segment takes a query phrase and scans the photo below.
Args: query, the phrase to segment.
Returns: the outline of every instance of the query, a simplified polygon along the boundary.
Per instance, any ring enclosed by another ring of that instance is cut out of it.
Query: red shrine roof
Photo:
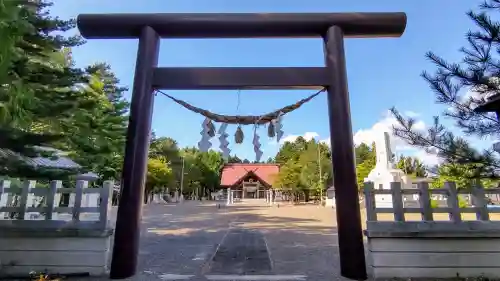
[[[226,164],[223,168],[221,175],[221,186],[232,186],[244,177],[249,173],[253,173],[263,181],[271,186],[273,181],[272,177],[279,172],[279,164],[252,164],[236,163],[231,164]]]

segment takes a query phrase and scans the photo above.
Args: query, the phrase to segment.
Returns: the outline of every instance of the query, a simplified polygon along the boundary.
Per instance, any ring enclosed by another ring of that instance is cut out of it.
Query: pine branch
[[[467,32],[466,36],[468,45],[459,49],[463,56],[462,61],[454,63],[448,62],[443,58],[431,52],[427,52],[426,56],[438,69],[432,74],[423,71],[422,76],[428,83],[435,96],[436,103],[445,105],[447,109],[443,112],[443,116],[452,120],[458,129],[466,135],[480,137],[500,137],[500,123],[493,113],[480,113],[473,110],[478,106],[486,102],[488,97],[500,94],[500,23],[491,19],[487,12],[500,10],[500,0],[489,0],[480,5],[481,12],[470,11],[467,14],[475,26],[476,30]],[[434,117],[434,124],[425,132],[417,132],[413,127],[415,120],[405,118],[393,107],[392,112],[399,124],[393,128],[394,133],[412,145],[422,148],[429,152],[437,153],[447,163],[454,163],[463,164],[475,170],[469,174],[476,176],[497,178],[499,175],[500,161],[492,150],[484,150],[481,154],[477,151],[463,138],[457,137],[441,124],[438,117]]]
[[[492,151],[488,150],[484,150],[481,154],[474,149],[462,138],[456,137],[443,126],[439,123],[439,117],[434,117],[434,124],[425,132],[419,132],[414,129],[415,120],[411,118],[405,119],[394,107],[390,110],[398,122],[398,126],[393,126],[393,133],[411,145],[424,149],[427,153],[436,154],[441,158],[445,159],[445,163],[472,164],[478,167],[477,174],[483,177],[494,178],[499,178],[500,161],[494,156]]]

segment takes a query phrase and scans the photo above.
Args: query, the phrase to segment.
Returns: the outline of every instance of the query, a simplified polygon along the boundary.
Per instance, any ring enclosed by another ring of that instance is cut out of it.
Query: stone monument
[[[388,132],[384,132],[383,135],[375,140],[376,152],[376,166],[363,181],[368,182],[373,182],[375,189],[390,189],[390,182],[407,182],[407,178],[405,177],[405,173],[401,170],[396,168],[393,160],[390,140],[390,136]],[[375,197],[375,203],[378,208],[388,208],[392,207],[392,195],[378,194]]]

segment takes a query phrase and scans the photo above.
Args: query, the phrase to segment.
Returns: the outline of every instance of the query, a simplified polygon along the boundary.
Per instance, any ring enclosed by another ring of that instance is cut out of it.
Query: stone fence
[[[36,181],[24,181],[20,187],[10,187],[11,183],[4,179],[0,184],[0,277],[11,276],[27,276],[31,271],[66,274],[71,273],[87,273],[91,275],[104,275],[107,271],[108,258],[110,251],[110,242],[113,230],[108,217],[111,206],[111,198],[113,190],[113,181],[106,181],[103,186],[98,188],[88,188],[88,181],[77,181],[76,188],[63,188],[61,181],[52,181],[48,187],[36,187]],[[69,206],[60,206],[61,198],[63,194],[69,195]]]
[[[368,255],[369,267],[374,278],[391,278],[395,277],[406,278],[431,277],[429,278],[474,277],[483,276],[493,278],[500,278],[500,221],[494,221],[489,218],[500,212],[500,208],[493,208],[488,203],[487,194],[500,194],[500,189],[485,189],[480,186],[458,191],[454,183],[445,183],[444,188],[430,189],[428,183],[419,183],[416,189],[401,189],[401,183],[391,183],[390,189],[375,189],[373,183],[366,183],[364,188],[367,220],[367,227],[365,234],[368,240]],[[448,203],[446,207],[435,206],[431,198],[435,195],[442,195]],[[459,194],[471,195],[473,203],[466,206],[460,206]],[[413,207],[406,207],[404,201],[405,195],[414,195],[418,203]],[[378,214],[393,214],[393,221],[384,221],[378,220]],[[436,220],[434,214],[447,213],[447,220]],[[417,218],[410,219],[411,215],[417,214]],[[466,214],[472,214],[473,218],[467,218]]]

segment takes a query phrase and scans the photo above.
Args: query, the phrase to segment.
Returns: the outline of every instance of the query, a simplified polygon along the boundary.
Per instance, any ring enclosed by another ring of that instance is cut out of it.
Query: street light
[[[185,159],[182,155],[181,158],[182,156],[182,161],[181,176],[180,191],[181,203],[183,200],[183,191],[184,175]]]
[[[320,195],[320,203],[322,206],[323,197],[322,193],[323,195],[322,177],[322,173],[321,160],[320,139],[318,138],[317,150],[318,154],[317,159],[319,170],[319,177]]]

